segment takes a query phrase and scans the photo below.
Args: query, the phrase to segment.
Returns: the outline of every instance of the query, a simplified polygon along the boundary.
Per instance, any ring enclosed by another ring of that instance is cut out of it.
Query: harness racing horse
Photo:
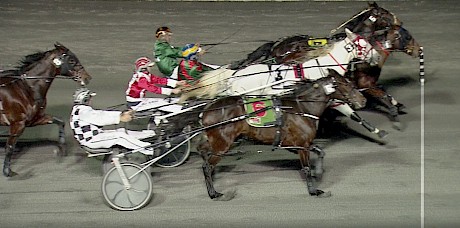
[[[328,75],[328,68],[333,69],[343,76],[347,70],[348,66],[352,60],[358,58],[362,60],[373,61],[374,56],[378,56],[377,51],[364,38],[353,33],[346,29],[347,37],[327,47],[323,47],[323,51],[318,58],[310,59],[300,64],[293,65],[279,64],[281,65],[268,64],[254,64],[237,71],[223,68],[211,71],[205,73],[198,83],[184,90],[185,91],[181,97],[181,102],[193,97],[211,99],[217,96],[252,95],[279,95],[289,90],[283,88],[288,87],[297,81],[308,79],[317,79]],[[385,131],[377,129],[363,119],[347,104],[341,101],[335,100],[330,107],[353,119],[371,132],[376,134],[381,138],[387,135]],[[354,106],[355,110],[363,107],[361,106]]]
[[[365,37],[373,44],[375,48],[382,50],[380,59],[377,64],[368,63],[364,62],[355,64],[354,70],[347,72],[347,76],[351,76],[360,89],[364,89],[363,94],[367,97],[378,102],[389,110],[390,118],[393,122],[395,127],[400,129],[398,114],[403,112],[404,106],[383,90],[377,84],[383,65],[392,51],[401,51],[413,57],[418,57],[420,52],[420,46],[408,31],[402,27],[402,23],[394,14],[379,6],[374,2],[362,11],[355,15],[337,28],[331,31],[332,36],[325,38],[316,38],[306,35],[298,35],[280,39],[280,40],[264,44],[248,55],[246,59],[236,62],[232,65],[232,69],[237,69],[247,65],[261,62],[278,64],[298,62],[298,58],[303,59],[318,47],[330,42],[334,42],[344,38],[340,33],[336,34],[341,28],[346,28]],[[387,37],[394,37],[390,39]]]
[[[202,123],[206,130],[207,141],[201,143],[198,148],[204,161],[202,167],[208,193],[211,199],[224,199],[233,197],[217,192],[214,187],[213,176],[216,166],[238,137],[244,136],[262,143],[280,147],[299,154],[301,170],[305,175],[309,194],[313,196],[326,197],[331,194],[315,188],[314,177],[319,179],[323,171],[322,166],[324,152],[311,144],[316,135],[316,123],[332,98],[346,100],[356,103],[366,102],[363,95],[352,97],[347,94],[359,94],[351,82],[330,70],[329,72],[337,77],[327,76],[314,81],[306,80],[296,83],[295,89],[284,95],[273,100],[273,106],[265,107],[251,113],[247,113],[244,108],[243,99],[237,96],[228,97],[219,99],[208,105],[203,112]],[[269,110],[274,109],[278,114],[276,124],[269,127],[251,127],[245,119]],[[318,154],[318,158],[314,166],[310,163],[310,151]],[[330,85],[335,85],[335,91],[330,89]]]
[[[0,125],[9,126],[9,132],[6,143],[6,153],[3,166],[3,176],[10,177],[17,174],[11,170],[11,160],[17,140],[24,131],[26,127],[31,127],[39,125],[56,124],[59,126],[59,148],[61,153],[65,153],[65,131],[64,133],[65,122],[55,117],[45,114],[45,110],[47,102],[46,95],[51,84],[58,75],[65,76],[59,78],[68,78],[80,82],[82,86],[88,84],[91,78],[82,65],[75,54],[61,44],[56,43],[54,49],[44,52],[38,52],[24,57],[21,62],[20,66],[13,70],[7,70],[0,73]]]

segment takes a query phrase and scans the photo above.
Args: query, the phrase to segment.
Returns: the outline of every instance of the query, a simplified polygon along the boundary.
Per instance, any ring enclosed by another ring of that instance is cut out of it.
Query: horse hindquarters
[[[220,154],[223,154],[229,150],[230,146],[226,146],[227,144],[224,139],[218,136],[213,136],[211,132],[211,134],[207,133],[208,135],[208,141],[206,141],[204,146],[203,144],[199,146],[201,154],[203,160],[202,168],[209,197],[213,199],[219,198],[223,196],[223,194],[216,191],[214,187],[213,178],[214,171],[216,166],[221,159]],[[221,153],[218,152],[221,151]]]
[[[233,142],[236,137],[227,136],[225,138],[221,131],[218,127],[206,131],[207,136],[208,140],[201,142],[197,149],[199,150],[203,159],[202,169],[205,180],[206,185],[208,194],[211,199],[221,198],[224,194],[217,192],[214,187],[213,178],[214,171],[216,166],[222,158],[221,156],[226,153],[229,149]],[[225,125],[225,127],[229,127],[229,125]]]

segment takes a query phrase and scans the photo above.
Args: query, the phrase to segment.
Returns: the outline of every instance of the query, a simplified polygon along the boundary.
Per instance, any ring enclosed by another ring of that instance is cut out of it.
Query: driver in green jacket
[[[182,51],[183,47],[175,47],[170,44],[171,39],[173,34],[168,27],[161,27],[156,30],[156,35],[157,40],[154,45],[154,53],[159,71],[166,76],[170,76],[173,78],[177,79],[177,67],[179,64],[178,58],[183,58]]]

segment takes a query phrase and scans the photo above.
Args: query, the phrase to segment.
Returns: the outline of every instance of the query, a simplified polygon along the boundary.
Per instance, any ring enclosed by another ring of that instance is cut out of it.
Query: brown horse
[[[400,129],[400,124],[398,115],[403,112],[404,105],[398,102],[377,85],[381,70],[390,53],[394,51],[400,51],[414,57],[419,57],[420,46],[408,31],[402,27],[402,22],[391,12],[379,6],[375,2],[369,4],[368,7],[352,17],[337,28],[331,31],[332,36],[322,39],[315,39],[308,35],[300,35],[282,38],[277,41],[264,44],[248,55],[246,59],[233,63],[231,67],[234,69],[246,66],[250,64],[263,62],[280,64],[281,63],[291,63],[298,62],[299,58],[305,61],[305,56],[316,49],[317,45],[321,46],[326,42],[333,42],[344,38],[343,34],[335,32],[346,28],[367,38],[377,50],[381,50],[382,55],[379,62],[374,65],[367,63],[361,63],[355,64],[355,69],[349,72],[349,76],[353,78],[358,88],[363,89],[363,94],[370,99],[377,102],[387,108],[395,127]]]
[[[85,85],[90,82],[91,77],[86,71],[74,53],[67,48],[57,42],[54,49],[25,56],[21,62],[20,66],[13,70],[7,70],[0,73],[0,111],[1,109],[0,125],[9,126],[9,132],[6,143],[6,153],[3,168],[3,173],[7,178],[17,174],[11,170],[11,159],[18,138],[24,132],[25,128],[39,125],[56,124],[59,126],[59,148],[61,153],[65,153],[64,145],[65,141],[64,128],[65,122],[55,117],[45,114],[45,110],[47,102],[46,97],[47,92],[54,79],[60,75],[64,78],[72,79],[81,83],[81,85]]]
[[[322,159],[325,153],[312,146],[312,142],[316,135],[316,122],[328,105],[329,100],[333,98],[354,102],[365,102],[365,98],[354,88],[353,84],[334,72],[330,72],[330,75],[335,75],[339,77],[330,76],[313,81],[301,82],[292,94],[275,98],[273,106],[258,110],[258,112],[269,109],[280,110],[275,126],[260,128],[250,126],[244,119],[258,113],[247,114],[243,105],[242,97],[228,97],[217,100],[207,106],[203,112],[202,122],[205,127],[217,125],[206,130],[207,141],[200,144],[198,148],[204,161],[202,166],[208,193],[211,199],[217,198],[225,200],[227,197],[215,190],[212,177],[216,166],[238,137],[242,135],[265,144],[270,144],[276,147],[280,147],[299,154],[302,170],[305,175],[309,194],[314,196],[325,197],[331,195],[318,189],[314,185],[314,177],[320,177],[322,173]],[[318,153],[318,159],[313,171],[310,161],[310,151]],[[335,92],[327,91],[327,85],[335,84]]]

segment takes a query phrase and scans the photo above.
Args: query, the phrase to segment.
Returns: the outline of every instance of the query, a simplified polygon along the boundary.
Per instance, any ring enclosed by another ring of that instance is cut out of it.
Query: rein
[[[205,51],[209,51],[212,48],[218,45],[223,44],[224,44],[224,42],[239,32],[243,29],[243,26],[241,27],[237,30],[231,34],[220,41],[216,43],[212,44],[208,44],[207,46],[211,46],[209,48],[205,49]]]
[[[345,66],[354,65],[352,64],[367,62],[363,60],[358,60],[360,61],[351,61],[350,63],[338,64],[319,65],[311,66],[304,66],[298,68],[300,69],[318,68],[329,67],[341,66]],[[274,73],[272,72],[280,73],[286,71],[290,71],[293,69],[278,69],[280,68],[273,70],[263,71],[245,74],[242,75],[229,77],[228,79],[243,77],[251,76],[260,74],[269,73]],[[214,84],[220,83],[220,81],[214,83],[205,85],[191,89],[188,90],[189,92],[194,90],[201,89],[205,88]]]
[[[69,77],[58,75],[57,75],[53,77],[49,77],[33,76],[24,76],[27,74],[22,74],[24,75],[8,75],[0,76],[0,78],[11,78],[16,79],[9,82],[0,84],[0,87],[4,87],[15,82],[20,79],[25,79],[23,80],[32,79],[36,80],[40,79],[42,80],[57,79],[68,79],[77,80],[77,77]]]
[[[362,11],[351,18],[340,25],[336,28],[331,30],[330,33],[330,35],[334,34],[336,31],[342,28],[347,24],[361,15],[371,10],[372,9],[366,9]]]

